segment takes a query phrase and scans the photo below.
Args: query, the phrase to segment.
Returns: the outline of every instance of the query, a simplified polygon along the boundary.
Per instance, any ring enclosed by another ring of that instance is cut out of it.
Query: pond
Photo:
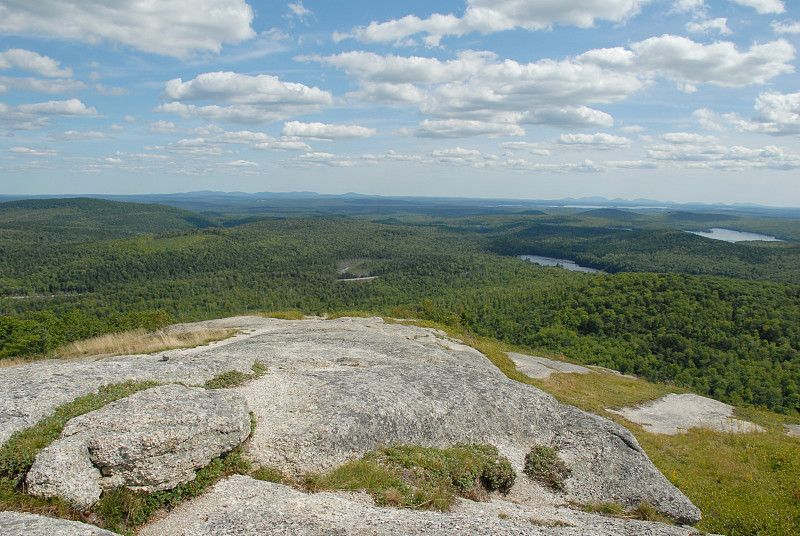
[[[709,232],[693,231],[685,231],[693,234],[709,238],[733,243],[741,241],[767,241],[772,242],[781,240],[771,236],[760,234],[733,230],[721,228],[712,228]]]
[[[588,273],[598,273],[605,274],[606,272],[592,268],[581,266],[573,261],[569,260],[533,255],[520,255],[516,257],[525,260],[546,266],[557,266],[572,271],[576,271]]]

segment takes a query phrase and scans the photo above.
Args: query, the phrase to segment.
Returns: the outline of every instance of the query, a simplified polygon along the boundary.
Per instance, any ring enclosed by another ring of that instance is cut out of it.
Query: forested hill
[[[658,381],[673,381],[730,403],[765,407],[792,414],[800,413],[800,244],[794,242],[728,244],[657,226],[656,217],[606,211],[587,215],[507,214],[454,219],[413,216],[380,219],[324,217],[268,219],[243,225],[196,229],[196,225],[211,223],[194,214],[167,207],[81,199],[0,204],[0,357],[49,353],[65,342],[138,325],[150,329],[163,323],[278,310],[317,314],[353,311],[397,317],[420,317],[465,328],[521,347],[559,352],[584,363],[598,364]],[[610,265],[636,273],[584,274],[543,267],[513,257],[524,252]],[[752,224],[790,226],[791,222],[757,222]],[[624,219],[637,220],[630,230],[619,223]]]
[[[166,205],[121,202],[90,198],[71,198],[67,199],[34,199],[0,203],[0,243],[10,240],[17,242],[81,242],[128,237],[132,236],[215,226],[213,220],[199,214]]]

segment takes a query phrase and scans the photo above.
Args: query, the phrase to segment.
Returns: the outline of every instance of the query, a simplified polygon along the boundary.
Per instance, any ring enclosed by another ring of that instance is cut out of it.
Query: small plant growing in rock
[[[534,480],[543,484],[555,491],[560,492],[565,489],[565,481],[572,471],[557,456],[557,448],[540,445],[535,445],[525,457],[524,473]]]

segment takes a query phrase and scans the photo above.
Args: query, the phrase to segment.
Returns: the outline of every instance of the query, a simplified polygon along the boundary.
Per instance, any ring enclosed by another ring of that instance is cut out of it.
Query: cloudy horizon
[[[591,197],[800,206],[800,82],[796,67],[800,30],[800,7],[784,0],[511,0],[411,1],[396,5],[314,1],[176,0],[154,3],[137,0],[43,0],[30,3],[0,2],[0,194],[145,194],[207,190],[257,192],[313,191],[323,193],[547,199]]]

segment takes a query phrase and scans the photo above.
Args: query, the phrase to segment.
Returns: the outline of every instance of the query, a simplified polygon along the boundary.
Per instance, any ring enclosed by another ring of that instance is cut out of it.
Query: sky
[[[800,77],[797,72],[800,41],[800,3],[796,0],[439,0],[391,2],[336,0],[0,0],[0,194],[137,194],[200,191],[359,193],[363,194],[544,199],[593,196],[666,201],[800,206]]]

